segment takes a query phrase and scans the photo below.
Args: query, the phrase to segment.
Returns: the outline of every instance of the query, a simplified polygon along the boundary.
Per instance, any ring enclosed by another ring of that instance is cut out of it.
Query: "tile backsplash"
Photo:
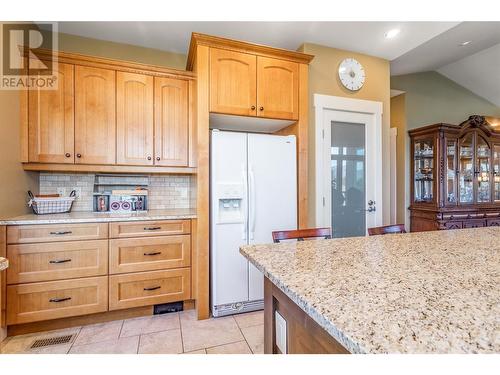
[[[149,175],[146,179],[149,177],[148,200],[149,209],[196,208],[196,184],[195,177],[190,175]],[[57,193],[62,190],[64,195],[69,195],[74,188],[78,188],[82,191],[80,197],[76,199],[73,205],[73,211],[93,211],[93,198],[95,174],[69,173],[47,173],[41,172],[39,178],[39,190],[40,194],[46,194]],[[116,180],[117,184],[124,179],[129,178],[123,176],[117,177],[111,176],[106,178],[112,182]]]

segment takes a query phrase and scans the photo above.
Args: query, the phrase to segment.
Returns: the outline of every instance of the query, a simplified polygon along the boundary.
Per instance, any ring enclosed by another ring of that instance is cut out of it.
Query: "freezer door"
[[[216,131],[212,131],[211,136],[211,246],[210,252],[211,272],[211,301],[212,307],[218,305],[244,301],[248,301],[248,262],[239,252],[239,247],[247,243],[247,224],[248,220],[247,205],[247,134]]]
[[[249,244],[272,243],[272,231],[279,230],[289,230],[297,228],[297,183],[296,160],[296,140],[294,136],[280,136],[257,134],[248,134],[249,221]],[[249,263],[249,300],[263,299],[263,274]]]

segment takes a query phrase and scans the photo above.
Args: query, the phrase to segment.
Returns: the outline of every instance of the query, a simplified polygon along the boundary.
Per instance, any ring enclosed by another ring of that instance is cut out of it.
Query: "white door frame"
[[[382,102],[373,101],[317,94],[314,94],[315,120],[315,217],[315,226],[329,226],[331,222],[331,205],[325,203],[330,201],[330,194],[331,184],[326,184],[325,172],[330,176],[330,150],[325,150],[325,133],[329,134],[331,126],[330,122],[325,120],[327,117],[331,118],[333,112],[345,112],[365,114],[371,116],[372,120],[369,125],[374,127],[370,132],[374,137],[374,152],[366,157],[374,158],[376,169],[370,172],[375,180],[375,190],[373,195],[375,198],[377,211],[375,213],[377,225],[382,225],[383,219],[383,197],[382,188],[383,184],[382,155],[382,119],[383,107]]]
[[[391,127],[390,130],[390,182],[391,189],[390,202],[390,224],[396,224],[397,220],[397,143],[398,129],[395,127]]]

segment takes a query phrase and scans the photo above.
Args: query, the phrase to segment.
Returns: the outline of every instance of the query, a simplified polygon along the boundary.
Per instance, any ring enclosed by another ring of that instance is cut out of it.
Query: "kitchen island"
[[[481,228],[326,240],[317,240],[241,247],[240,252],[265,275],[265,353],[272,353],[407,353],[500,353],[500,227]],[[276,311],[286,320],[286,344],[276,345]]]

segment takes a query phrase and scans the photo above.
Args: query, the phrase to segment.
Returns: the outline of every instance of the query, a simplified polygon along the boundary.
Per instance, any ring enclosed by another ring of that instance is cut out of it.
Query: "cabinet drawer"
[[[126,222],[110,223],[110,238],[136,237],[169,235],[190,234],[190,220],[169,220],[167,221],[152,221],[130,222]]]
[[[149,237],[133,239],[116,239],[110,240],[109,273],[113,274],[131,272],[149,271],[172,268],[189,267],[191,260],[191,254],[190,235],[177,235],[173,236]]]
[[[470,220],[468,221],[464,221],[463,224],[463,228],[474,228],[485,227],[486,225],[486,221],[484,220]]]
[[[100,277],[70,280],[16,285],[7,287],[7,324],[9,325],[67,317],[107,311],[108,301],[107,276]]]
[[[7,283],[11,284],[57,280],[72,278],[106,275],[108,266],[108,240],[96,240],[94,241],[80,241],[51,243],[8,245],[7,251],[8,257],[11,263],[7,271]]]
[[[80,224],[28,225],[16,226],[8,226],[7,231],[7,242],[10,244],[23,243],[50,242],[74,240],[85,240],[106,239],[108,235],[108,223],[82,223]]]
[[[190,268],[179,269],[138,273],[109,276],[109,310],[113,310],[143,306],[186,300],[191,298],[191,275]]]

